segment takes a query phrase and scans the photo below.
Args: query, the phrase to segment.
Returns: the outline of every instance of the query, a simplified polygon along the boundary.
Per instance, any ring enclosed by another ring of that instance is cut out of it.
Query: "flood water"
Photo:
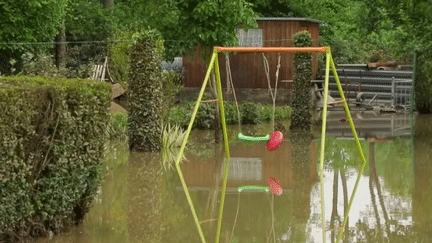
[[[247,143],[232,138],[230,150],[231,155],[220,242],[323,242],[321,216],[326,216],[326,242],[334,242],[343,218],[344,209],[351,194],[361,166],[361,161],[345,121],[336,113],[328,119],[328,135],[326,139],[324,181],[325,214],[321,213],[321,204],[319,178],[320,141],[318,128],[313,136],[285,133],[285,140],[277,150],[272,152],[267,151],[264,143]],[[432,116],[418,116],[411,120],[408,116],[361,114],[355,120],[367,162],[349,215],[348,228],[343,242],[432,242]],[[160,154],[144,153],[128,153],[126,142],[111,142],[104,164],[106,176],[95,201],[83,224],[51,239],[40,239],[35,242],[60,242],[65,243],[92,242],[201,242],[188,204],[177,173],[174,169],[167,171],[162,170]],[[214,242],[219,206],[221,182],[223,177],[224,155],[222,145],[214,146],[213,132],[194,130],[191,135],[186,156],[188,162],[182,163],[182,170],[208,243]],[[282,195],[277,196],[261,191],[243,190],[240,194],[236,188],[246,185],[267,185],[267,177],[277,178],[283,190]],[[242,132],[251,135],[262,135],[269,131],[267,126],[242,126]],[[234,126],[229,128],[229,137],[233,138],[240,131]]]

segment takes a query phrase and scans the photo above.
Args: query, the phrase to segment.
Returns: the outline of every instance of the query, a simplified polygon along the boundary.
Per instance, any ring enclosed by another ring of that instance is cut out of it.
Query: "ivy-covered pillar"
[[[129,134],[129,147],[131,151],[157,152],[161,150],[162,112],[162,80],[161,63],[164,51],[163,42],[162,38],[153,30],[149,30],[132,35],[135,40],[130,56],[130,61],[131,65],[128,83],[128,104],[129,114],[128,118]]]
[[[432,114],[432,58],[428,57],[418,51],[415,56],[415,63],[414,67],[415,77],[414,84],[415,100],[416,110],[421,114]]]
[[[293,95],[293,99],[292,107],[293,111],[291,120],[291,129],[296,129],[309,130],[311,127],[311,98],[312,100],[310,89],[311,89],[312,67],[311,68],[312,58],[312,54],[309,52],[296,52],[294,55],[294,74]],[[298,32],[294,36],[294,47],[308,47],[312,46],[311,34],[307,30]]]

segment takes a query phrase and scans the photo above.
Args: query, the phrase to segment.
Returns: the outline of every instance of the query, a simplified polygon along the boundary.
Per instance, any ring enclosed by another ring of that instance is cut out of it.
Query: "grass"
[[[110,116],[110,123],[108,128],[109,138],[112,140],[126,140],[128,137],[128,115],[124,113],[112,113]]]
[[[171,125],[169,124],[164,126],[162,133],[162,163],[165,170],[168,170],[174,167],[175,160],[180,149],[181,145],[186,133],[179,125]],[[183,154],[183,161],[187,159]]]

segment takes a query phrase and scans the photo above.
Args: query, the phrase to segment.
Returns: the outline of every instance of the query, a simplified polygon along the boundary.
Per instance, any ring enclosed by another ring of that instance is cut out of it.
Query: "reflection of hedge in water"
[[[292,217],[290,222],[292,226],[292,236],[291,240],[294,242],[305,242],[307,238],[307,230],[306,226],[310,216],[311,206],[310,202],[311,198],[311,192],[314,181],[311,181],[310,175],[311,155],[311,149],[312,137],[308,131],[301,133],[291,133],[291,163],[293,167],[292,173],[293,181],[296,182],[291,195],[292,197],[292,204],[290,210]]]
[[[432,162],[432,120],[430,115],[417,115],[415,121],[414,152],[414,188],[412,197],[413,199],[412,205],[413,209],[413,220],[416,224],[417,228],[417,232],[421,233],[421,235],[429,236],[429,243],[431,239],[430,234],[432,227],[432,203]]]
[[[412,159],[413,152],[412,149],[411,140],[407,139],[396,138],[391,141],[393,142],[375,144],[375,158],[378,176],[383,176],[385,181],[386,189],[393,193],[400,196],[408,196],[413,186]],[[360,156],[357,150],[354,140],[348,140],[338,139],[334,137],[326,138],[325,157],[325,163],[335,169],[345,170],[349,168],[359,169],[361,162]],[[369,161],[369,149],[368,142],[362,139],[361,143],[367,162]],[[370,174],[369,165],[366,165],[364,175],[367,176]]]
[[[163,175],[160,158],[160,154],[156,153],[142,153],[134,152],[130,154],[128,166],[129,170],[127,174],[128,179],[127,194],[127,202],[129,206],[128,213],[128,228],[130,240],[132,242],[161,242],[162,234],[162,216],[161,212],[163,204],[162,201],[162,175]]]
[[[108,109],[110,102],[110,88],[108,84],[85,80],[33,77],[2,77],[0,108],[3,113],[0,117],[0,138],[2,146],[0,146],[0,190],[0,239],[7,242],[26,241],[28,237],[46,234],[48,229],[57,232],[72,223],[81,221],[95,195],[100,176],[100,165],[107,133],[105,129],[109,122]]]
[[[413,148],[411,139],[395,138],[392,143],[378,144],[375,145],[375,154],[376,168],[378,175],[383,176],[386,189],[396,196],[407,197],[411,196],[412,190],[414,186],[413,184],[414,180],[413,167]]]
[[[325,164],[330,166],[334,169],[340,169],[344,170],[350,168],[357,168],[361,165],[361,161],[360,156],[357,150],[356,145],[354,140],[350,140],[338,139],[335,137],[327,137],[325,145]],[[368,149],[367,142],[361,139],[360,143],[362,147],[366,157],[367,158],[368,153]],[[318,150],[318,159],[320,155],[320,150]],[[322,145],[318,144],[319,148]]]

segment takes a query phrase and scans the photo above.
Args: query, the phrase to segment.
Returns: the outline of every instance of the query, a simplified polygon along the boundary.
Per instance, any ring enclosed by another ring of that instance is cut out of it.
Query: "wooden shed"
[[[320,21],[312,19],[302,18],[278,18],[269,17],[265,18],[257,18],[258,29],[250,29],[246,32],[240,27],[238,31],[239,46],[250,47],[293,47],[293,35],[299,31],[303,30],[307,30],[311,33],[313,46],[317,48],[318,42]],[[267,89],[268,85],[263,61],[263,57],[261,53],[231,53],[229,59],[232,78],[235,88],[246,89]],[[197,88],[202,86],[206,70],[204,63],[200,59],[200,48],[198,47],[193,58],[183,57],[184,88],[193,87]],[[285,89],[290,89],[293,77],[293,53],[281,53],[281,64],[278,88]],[[278,59],[278,53],[265,53],[267,59],[269,63],[271,82],[274,84],[276,70]],[[219,63],[221,75],[221,79],[223,87],[227,87],[227,80],[226,62],[224,54],[219,54]],[[315,79],[318,67],[318,54],[314,52],[312,60],[313,75],[311,79]]]

